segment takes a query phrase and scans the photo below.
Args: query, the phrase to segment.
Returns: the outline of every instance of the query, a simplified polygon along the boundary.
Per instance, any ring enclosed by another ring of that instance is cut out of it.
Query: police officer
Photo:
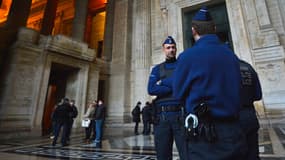
[[[158,160],[172,160],[173,139],[175,141],[179,154],[181,160],[187,159],[186,156],[186,146],[184,132],[181,121],[182,107],[181,101],[176,99],[172,98],[172,73],[176,66],[176,44],[174,39],[169,35],[162,45],[164,54],[166,58],[165,61],[157,65],[153,68],[149,77],[148,88],[148,93],[153,96],[156,96],[156,98],[153,102],[153,106],[155,111],[154,134],[155,142],[155,147]]]
[[[226,159],[243,160],[246,150],[245,139],[238,121],[238,116],[240,109],[240,84],[241,78],[240,74],[239,61],[235,54],[227,47],[223,45],[215,34],[215,25],[211,16],[206,7],[202,7],[194,16],[192,20],[192,33],[195,43],[195,45],[181,53],[177,61],[177,66],[173,78],[173,97],[184,101],[186,108],[187,116],[194,115],[191,122],[195,122],[187,131],[191,133],[188,136],[188,159],[201,160],[208,160],[206,159],[217,160]]]
[[[258,120],[256,116],[256,112],[253,103],[254,101],[261,100],[262,96],[262,92],[260,83],[257,74],[251,65],[246,62],[242,60],[240,60],[240,68],[242,80],[241,91],[241,102],[242,108],[240,112],[240,115],[239,120],[244,132],[246,136],[246,139],[248,150],[245,160],[260,160],[258,146],[258,134],[259,124]]]

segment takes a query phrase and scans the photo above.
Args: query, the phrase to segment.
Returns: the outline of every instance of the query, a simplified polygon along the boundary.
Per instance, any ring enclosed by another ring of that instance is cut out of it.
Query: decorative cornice
[[[93,49],[88,48],[88,45],[85,43],[76,41],[70,38],[63,35],[57,35],[55,36],[49,36],[48,40],[46,42],[45,49],[51,51],[67,55],[84,60],[91,61],[93,61],[95,57],[95,50]]]

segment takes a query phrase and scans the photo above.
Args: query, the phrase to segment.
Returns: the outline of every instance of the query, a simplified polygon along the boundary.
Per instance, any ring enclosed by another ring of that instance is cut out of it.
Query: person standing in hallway
[[[140,134],[139,133],[138,130],[139,124],[141,120],[140,116],[141,112],[140,105],[141,107],[141,103],[142,102],[138,101],[135,107],[132,111],[131,113],[132,113],[133,122],[135,122],[134,133],[136,135]]]
[[[69,120],[68,128],[67,133],[67,141],[70,141],[70,137],[72,128],[74,121],[75,118],[77,117],[78,113],[77,107],[75,105],[75,100],[70,100],[70,104],[71,110],[69,117],[70,117]]]
[[[260,160],[259,154],[258,135],[258,131],[260,126],[257,118],[256,113],[254,106],[254,101],[257,101],[262,99],[262,92],[260,82],[257,74],[252,66],[248,63],[242,60],[240,60],[240,68],[242,81],[241,88],[241,105],[242,107],[240,112],[239,119],[241,125],[246,136],[246,140],[248,149],[245,160]]]
[[[178,150],[180,160],[187,160],[187,156],[186,141],[184,132],[183,127],[183,119],[182,117],[184,110],[183,104],[181,100],[172,97],[172,84],[173,76],[172,74],[177,65],[176,60],[176,51],[177,53],[176,43],[172,37],[168,36],[163,43],[162,47],[165,57],[165,61],[153,67],[150,74],[148,84],[148,93],[152,96],[156,96],[156,98],[153,102],[154,116],[154,135],[156,154],[158,160],[172,160],[173,156],[172,152],[174,139]]]
[[[95,125],[96,129],[96,137],[94,141],[96,149],[97,148],[102,148],[102,143],[103,129],[103,125],[105,118],[106,107],[104,106],[103,101],[104,100],[98,100],[98,105],[95,110],[95,116],[94,116],[96,127]]]
[[[52,146],[55,146],[57,142],[57,141],[61,128],[63,128],[62,132],[61,141],[62,146],[66,146],[67,144],[67,137],[68,127],[70,120],[70,114],[72,111],[69,103],[69,99],[67,98],[63,98],[61,103],[56,108],[53,115],[55,122],[55,133],[54,138],[52,144]]]
[[[96,134],[95,125],[96,127],[94,118],[95,114],[95,110],[97,105],[97,101],[95,100],[91,102],[88,106],[88,108],[86,112],[83,116],[83,119],[89,119],[90,121],[90,122],[89,126],[85,128],[85,139],[86,143],[90,143],[92,140],[96,140],[95,139]],[[91,136],[92,133],[92,138]]]
[[[56,120],[54,114],[54,112],[58,106],[62,104],[62,100],[61,100],[54,106],[53,111],[51,115],[51,120],[52,124],[51,128],[52,126],[52,136],[51,134],[50,139],[54,139],[55,132],[56,128],[55,130],[56,124]]]
[[[186,108],[186,121],[185,126],[187,129],[188,147],[188,159],[199,160],[219,160],[223,159],[228,160],[232,159],[237,160],[244,160],[246,151],[245,137],[240,126],[238,119],[240,108],[240,100],[241,86],[240,88],[241,77],[238,57],[229,48],[224,46],[216,35],[216,27],[214,22],[207,7],[202,7],[194,16],[192,20],[192,33],[195,43],[191,48],[187,49],[180,54],[177,61],[177,66],[174,72],[173,89],[173,96],[177,99],[183,100]]]
[[[143,135],[149,135],[150,133],[151,118],[152,114],[151,112],[152,112],[150,103],[148,102],[146,102],[145,105],[142,110],[142,114],[143,126]]]

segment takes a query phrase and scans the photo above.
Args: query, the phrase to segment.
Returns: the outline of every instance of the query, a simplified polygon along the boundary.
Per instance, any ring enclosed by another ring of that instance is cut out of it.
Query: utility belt
[[[155,110],[156,108],[156,113],[159,114],[162,112],[177,112],[181,111],[181,108],[183,107],[179,106],[156,106]]]
[[[167,113],[174,112],[176,114],[175,112],[177,112],[177,114],[181,114],[182,115],[178,116],[177,122],[178,120],[181,125],[182,128],[184,125],[184,107],[180,105],[174,106],[175,105],[169,106],[163,106],[155,105],[154,108],[155,108],[153,113],[152,111],[152,123],[155,125],[159,124],[160,120],[166,115],[162,114],[162,118],[161,116],[158,116],[162,113]]]
[[[185,123],[186,135],[189,140],[194,140],[201,139],[201,138],[210,143],[215,143],[218,139],[217,133],[216,129],[215,124],[220,123],[233,123],[238,121],[238,117],[237,116],[223,117],[213,117],[211,114],[210,108],[207,103],[202,103],[200,104],[194,108],[194,114],[189,114],[185,119]]]

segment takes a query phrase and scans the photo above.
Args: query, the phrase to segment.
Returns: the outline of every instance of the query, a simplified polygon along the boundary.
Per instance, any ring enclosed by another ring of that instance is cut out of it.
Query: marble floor
[[[0,139],[0,160],[37,160],[60,159],[82,159],[87,160],[91,159],[112,160],[156,160],[154,148],[153,135],[146,136],[142,135],[134,135],[132,131],[131,125],[124,127],[112,127],[106,128],[104,133],[103,148],[101,149],[97,149],[91,144],[86,144],[84,141],[84,134],[83,129],[75,132],[73,132],[69,146],[62,147],[58,145],[54,147],[51,144],[51,140],[48,136],[44,137],[21,137],[13,139]],[[282,118],[272,124],[268,121],[262,121],[261,128],[259,134],[259,149],[262,160],[285,160],[285,122]],[[173,151],[174,155],[174,160],[178,160],[178,154],[175,147]]]

